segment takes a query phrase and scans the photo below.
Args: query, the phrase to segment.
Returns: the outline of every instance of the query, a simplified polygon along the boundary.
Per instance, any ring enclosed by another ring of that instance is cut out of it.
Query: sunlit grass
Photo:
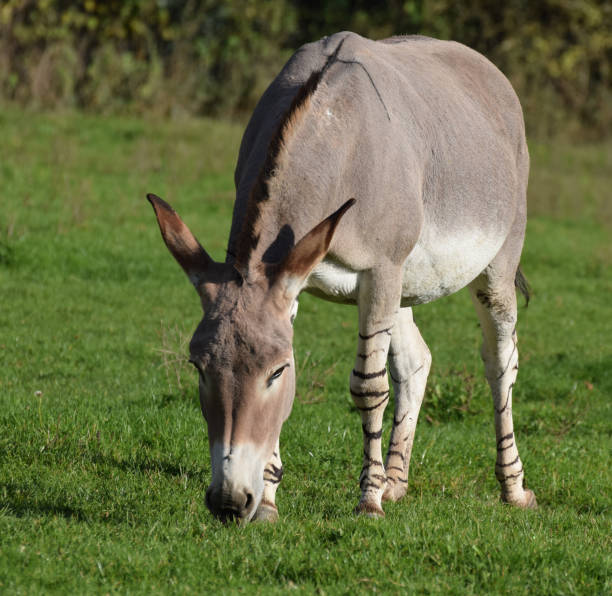
[[[610,167],[608,146],[577,147],[542,145],[532,148],[531,218],[522,266],[535,291],[529,309],[521,309],[519,327],[521,370],[515,392],[516,431],[529,485],[536,491],[541,509],[524,513],[500,505],[494,471],[495,446],[491,407],[478,353],[479,330],[466,293],[415,309],[415,317],[435,358],[414,446],[408,497],[387,507],[384,521],[354,518],[361,461],[361,427],[347,390],[356,336],[356,310],[303,297],[296,325],[296,360],[300,373],[295,408],[280,437],[286,474],[277,497],[282,520],[275,526],[224,527],[207,513],[202,497],[210,476],[206,434],[197,399],[195,375],[180,359],[200,316],[197,297],[163,245],[145,193],[154,191],[172,203],[216,259],[222,260],[232,212],[233,167],[242,127],[209,121],[166,123],[7,111],[0,116],[0,404],[0,592],[280,592],[293,586],[305,592],[548,593],[605,593],[611,591],[611,488],[612,288],[607,196]]]

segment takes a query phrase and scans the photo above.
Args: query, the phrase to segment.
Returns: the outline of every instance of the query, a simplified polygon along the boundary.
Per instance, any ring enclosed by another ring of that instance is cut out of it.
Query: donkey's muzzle
[[[210,486],[206,492],[206,505],[213,515],[223,522],[247,520],[251,517],[255,507],[255,500],[253,495],[247,488],[236,488],[230,491],[226,490],[216,490]]]

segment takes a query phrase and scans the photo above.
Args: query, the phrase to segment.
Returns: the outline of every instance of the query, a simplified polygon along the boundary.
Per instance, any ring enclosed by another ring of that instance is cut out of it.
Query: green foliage
[[[196,394],[196,373],[180,361],[201,312],[194,290],[164,247],[145,193],[152,190],[173,203],[215,259],[223,259],[234,198],[232,172],[241,132],[238,125],[204,120],[165,121],[24,112],[10,108],[0,113],[3,141],[0,145],[0,247],[10,246],[12,265],[0,268],[0,593],[280,593],[295,587],[302,593],[555,594],[604,594],[612,591],[612,546],[610,530],[612,352],[612,319],[609,228],[602,225],[610,186],[609,144],[577,148],[556,143],[532,146],[531,209],[523,267],[535,293],[528,309],[521,308],[518,327],[521,367],[514,395],[515,428],[530,487],[538,493],[539,511],[519,511],[500,505],[494,472],[495,448],[492,408],[478,352],[480,333],[469,297],[463,292],[415,309],[415,317],[434,357],[429,386],[416,434],[406,499],[386,506],[385,520],[355,519],[362,446],[361,425],[347,388],[354,357],[357,310],[303,296],[296,324],[297,400],[280,440],[286,474],[277,494],[281,518],[277,525],[223,526],[208,515],[203,496],[210,477],[207,437]],[[387,439],[393,411],[389,406],[384,430]],[[560,181],[547,195],[552,177]]]
[[[340,30],[351,30],[376,39],[396,34],[419,33],[460,41],[485,54],[509,76],[524,104],[529,132],[541,136],[581,136],[606,137],[612,129],[612,27],[612,4],[603,0],[558,0],[499,2],[488,0],[419,0],[379,2],[336,0],[82,0],[5,0],[0,10],[0,97],[46,107],[76,106],[103,112],[149,112],[166,115],[236,113],[248,112],[292,51],[303,43]]]
[[[294,25],[293,13],[283,1],[272,0],[182,1],[137,0],[102,2],[98,0],[8,0],[0,11],[0,47],[4,68],[0,70],[0,90],[5,97],[48,107],[80,106],[98,111],[148,111],[160,114],[233,112],[253,106],[271,79],[288,56],[288,52],[280,49]]]
[[[595,136],[609,136],[612,125],[612,4],[601,0],[577,2],[570,0],[546,0],[535,2],[520,0],[507,4],[483,0],[472,0],[460,3],[442,0],[438,2],[424,3],[424,30],[441,37],[459,40],[480,51],[492,60],[510,79],[522,100],[529,130],[543,136],[557,136],[559,132],[576,133],[581,127]]]

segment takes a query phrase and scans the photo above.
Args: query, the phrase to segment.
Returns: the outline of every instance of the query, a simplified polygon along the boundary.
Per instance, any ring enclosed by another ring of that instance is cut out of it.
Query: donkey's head
[[[295,370],[292,346],[292,325],[297,309],[297,296],[310,272],[325,256],[338,221],[354,200],[349,201],[318,225],[295,245],[281,262],[271,265],[249,266],[249,275],[245,278],[234,264],[214,262],[172,208],[160,198],[149,193],[148,198],[154,208],[164,241],[195,287],[200,297],[205,314],[190,343],[190,360],[199,371],[200,404],[207,423],[212,469],[212,481],[206,495],[206,504],[213,514],[224,520],[228,518],[251,519],[262,497],[264,465],[272,458],[283,423],[291,412],[295,391]]]

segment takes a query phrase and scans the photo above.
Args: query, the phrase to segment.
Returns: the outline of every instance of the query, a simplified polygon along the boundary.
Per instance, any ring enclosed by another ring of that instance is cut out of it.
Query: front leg
[[[279,442],[277,441],[274,452],[270,460],[266,465],[264,469],[264,489],[262,498],[253,518],[254,521],[265,521],[274,522],[278,520],[278,510],[275,501],[276,491],[281,481],[283,474],[283,469],[280,457]]]
[[[389,399],[389,386],[386,367],[387,355],[401,295],[401,287],[397,285],[401,278],[401,271],[390,268],[386,270],[377,269],[361,275],[359,290],[359,334],[357,354],[350,381],[350,389],[353,400],[361,414],[364,446],[364,461],[360,477],[361,498],[355,511],[371,516],[384,516],[381,504],[386,484],[386,477],[383,463],[381,446],[383,413]]]

